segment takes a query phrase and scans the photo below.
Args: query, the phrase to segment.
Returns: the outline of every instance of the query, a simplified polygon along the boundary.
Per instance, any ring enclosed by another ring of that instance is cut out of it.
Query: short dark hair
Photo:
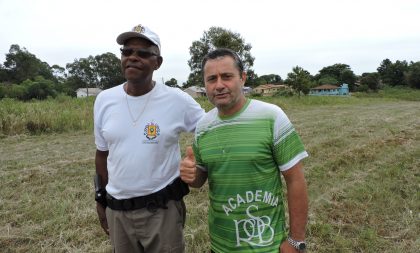
[[[203,78],[204,76],[204,67],[208,60],[219,58],[217,57],[229,56],[233,58],[237,69],[238,69],[239,73],[240,77],[241,76],[243,71],[244,71],[244,66],[242,61],[236,52],[230,49],[226,48],[218,48],[212,51],[211,51],[205,55],[202,61],[201,67]]]

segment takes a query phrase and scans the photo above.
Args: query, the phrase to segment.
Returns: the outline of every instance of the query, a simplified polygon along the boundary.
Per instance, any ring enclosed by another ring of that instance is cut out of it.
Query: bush
[[[5,96],[5,92],[6,92],[4,87],[2,86],[0,86],[0,99],[4,98]]]
[[[274,94],[274,96],[290,97],[294,96],[294,92],[290,89],[284,89],[286,90],[281,90]]]

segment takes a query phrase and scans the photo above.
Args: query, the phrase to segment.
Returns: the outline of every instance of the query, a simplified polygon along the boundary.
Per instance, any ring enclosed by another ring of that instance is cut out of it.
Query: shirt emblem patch
[[[160,129],[158,125],[158,124],[151,122],[146,125],[144,129],[144,134],[148,140],[153,140],[157,138],[160,134]]]

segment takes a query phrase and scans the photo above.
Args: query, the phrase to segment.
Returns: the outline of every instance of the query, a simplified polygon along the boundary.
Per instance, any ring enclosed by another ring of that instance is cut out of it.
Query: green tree
[[[327,75],[326,75],[322,77],[316,82],[320,85],[326,84],[337,85],[339,84],[339,81],[334,77]]]
[[[34,55],[27,51],[26,48],[22,48],[18,45],[15,44],[10,46],[9,52],[6,56],[6,59],[4,63],[4,71],[6,72],[7,80],[3,80],[12,83],[20,83],[25,80],[34,80],[38,76],[42,76],[46,79],[51,80],[55,80],[51,68],[47,63],[40,60]]]
[[[380,75],[376,72],[372,73],[363,73],[360,79],[361,89],[364,90],[369,90],[376,91],[379,89],[380,85]]]
[[[191,72],[189,75],[188,79],[187,81],[183,83],[182,87],[184,88],[188,88],[189,87],[198,85],[199,86],[203,86],[203,80],[201,74]]]
[[[79,88],[92,87],[96,87],[104,89],[109,88],[115,86],[124,82],[125,80],[122,73],[121,68],[120,60],[114,54],[110,53],[104,53],[104,54],[96,56],[95,57],[91,56],[84,58],[77,59],[72,63],[67,64],[66,68],[68,72],[68,78],[67,83],[73,90],[77,90]]]
[[[408,71],[408,65],[406,61],[401,61],[397,60],[394,64],[388,59],[384,59],[381,63],[377,70],[383,83],[390,86],[397,86],[408,85],[405,81],[404,72]]]
[[[309,72],[298,66],[297,66],[292,69],[292,72],[288,73],[287,78],[285,81],[286,85],[287,84],[295,90],[298,93],[299,97],[301,93],[305,94],[305,95],[309,93],[310,88],[313,84],[312,83],[312,77]]]
[[[354,90],[357,77],[351,69],[346,69],[341,72],[340,80],[339,78],[340,85],[344,83],[348,84],[350,90]]]
[[[65,95],[74,97],[77,95],[75,90],[72,87],[75,85],[71,85],[71,83],[70,79],[65,79],[65,80],[62,84],[61,82],[55,85],[55,89],[57,92],[58,93],[65,94]]]
[[[179,87],[177,84],[177,80],[175,78],[171,78],[171,79],[165,82],[165,86],[166,85],[170,87]]]
[[[8,75],[7,71],[1,63],[0,66],[0,83],[5,82],[7,82],[9,78],[8,79]]]
[[[411,63],[408,68],[408,70],[405,74],[406,81],[407,83],[410,87],[420,89],[420,61],[418,62],[411,62]]]
[[[194,41],[189,49],[191,57],[188,62],[191,72],[187,81],[184,85],[187,87],[195,85],[203,86],[201,67],[201,63],[204,56],[209,52],[217,48],[227,48],[231,49],[237,53],[244,63],[244,69],[247,73],[247,83],[252,82],[254,75],[252,68],[254,62],[254,58],[251,54],[250,51],[252,47],[251,44],[247,44],[240,34],[220,27],[212,27],[207,31],[205,31],[202,37],[199,41]]]
[[[357,78],[353,71],[351,70],[350,65],[337,63],[333,65],[325,67],[319,71],[319,72],[315,77],[318,83],[323,78],[333,78],[338,81],[337,82],[336,84],[340,84],[345,83],[349,85],[350,92],[351,91],[353,91],[355,87],[355,83]]]
[[[65,66],[69,74],[68,80],[67,84],[71,85],[72,89],[77,90],[78,88],[95,87],[98,83],[93,69],[94,65],[94,56],[89,56],[88,58],[84,58],[76,59],[73,63],[69,63]]]
[[[54,97],[57,95],[57,91],[55,89],[55,85],[53,81],[45,79],[41,76],[37,76],[34,81],[30,80],[25,81],[20,85],[26,87],[26,93],[25,100],[33,99],[37,99],[41,100],[45,99],[49,97]]]
[[[5,97],[14,98],[18,99],[19,100],[25,100],[27,97],[27,87],[23,85],[14,84],[6,87]]]
[[[267,81],[263,79],[259,79],[258,75],[252,69],[248,69],[247,74],[247,79],[245,85],[245,86],[254,87],[255,87],[261,84],[265,84],[266,82]]]
[[[67,77],[66,73],[65,68],[62,67],[58,65],[53,65],[52,67],[51,65],[51,70],[54,77],[59,83],[61,83],[65,82],[66,77]]]
[[[267,75],[263,75],[258,77],[258,79],[264,81],[266,85],[267,84],[282,84],[283,82],[282,78],[278,75],[274,74],[271,74]]]
[[[282,84],[283,82],[282,78],[279,75],[273,74],[259,76],[257,75],[251,70],[252,71],[247,73],[249,79],[246,83],[246,85],[252,87],[256,87],[260,85],[269,84]]]
[[[98,82],[97,87],[104,89],[110,88],[125,82],[125,79],[122,72],[120,59],[112,53],[108,52],[97,56],[95,56],[94,66],[94,70],[96,73]]]
[[[389,85],[392,83],[392,67],[393,63],[387,58],[388,59],[385,59],[381,62],[379,67],[377,68],[378,74],[379,74],[381,79],[384,84]]]
[[[2,85],[0,83],[0,99],[4,98],[6,93],[6,88]]]

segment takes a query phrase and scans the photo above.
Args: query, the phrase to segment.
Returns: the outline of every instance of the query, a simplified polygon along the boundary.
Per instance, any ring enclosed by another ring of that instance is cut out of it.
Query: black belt
[[[169,200],[180,200],[189,193],[189,188],[187,184],[183,182],[180,178],[176,178],[173,182],[157,192],[153,193],[149,195],[143,196],[127,199],[117,199],[113,197],[109,194],[107,194],[106,199],[108,207],[114,210],[124,210],[124,211],[140,209],[146,207],[149,211],[154,212],[159,208],[163,208],[165,209],[168,207],[166,205]]]

